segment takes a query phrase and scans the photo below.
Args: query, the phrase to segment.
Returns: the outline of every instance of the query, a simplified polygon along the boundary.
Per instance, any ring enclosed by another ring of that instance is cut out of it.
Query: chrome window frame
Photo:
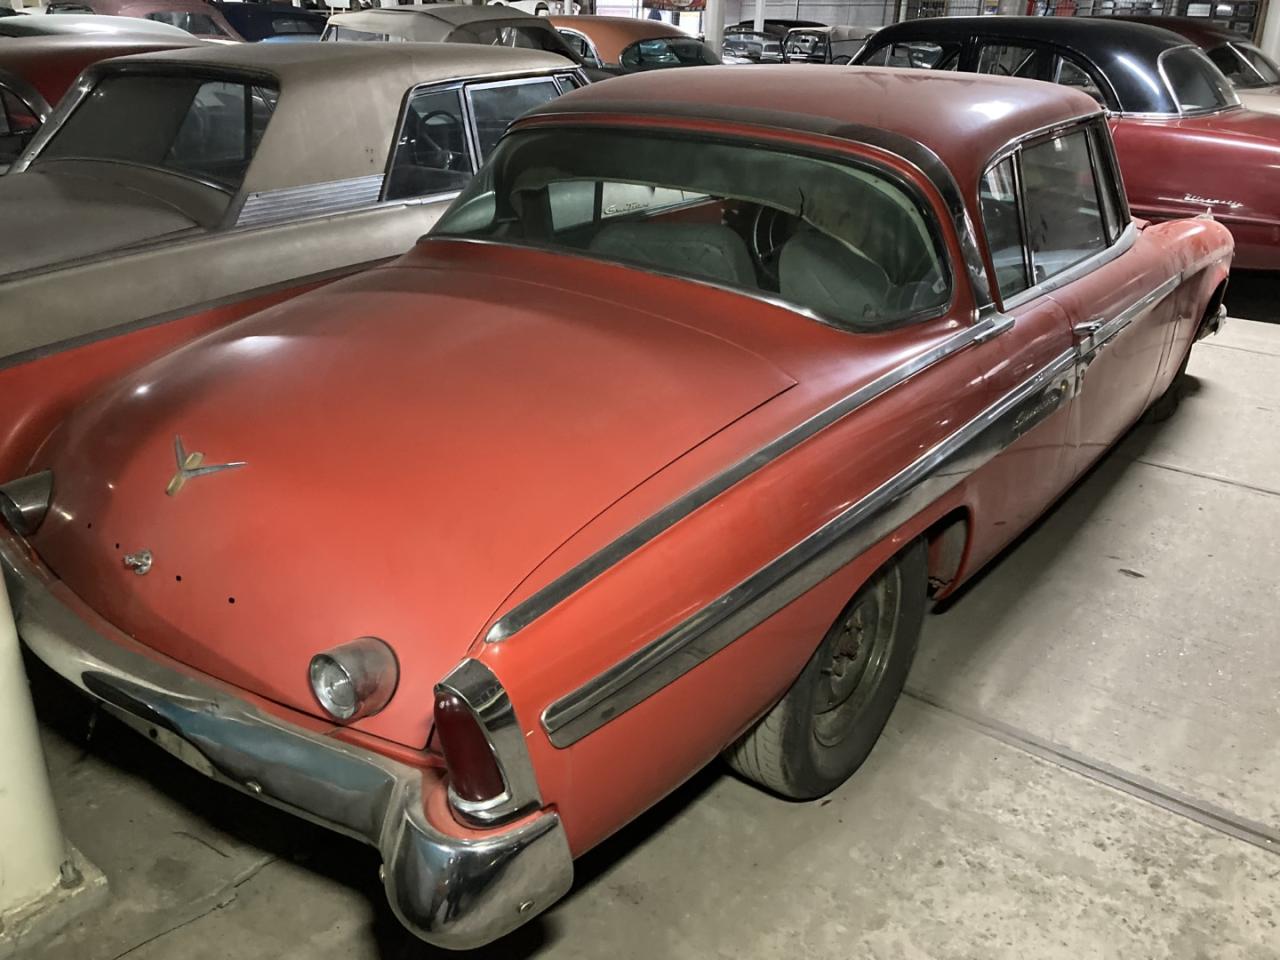
[[[405,93],[393,130],[386,161],[384,165],[382,183],[375,204],[406,204],[427,203],[455,198],[463,188],[388,200],[387,191],[401,136],[413,100],[421,94],[455,92],[459,103],[459,111],[463,125],[463,134],[467,146],[472,178],[479,169],[476,144],[472,129],[469,103],[464,95],[465,80],[449,80],[416,84]]]
[[[1235,101],[1222,106],[1188,109],[1184,108],[1168,75],[1165,64],[1166,58],[1175,53],[1190,51],[1205,61],[1213,71],[1220,72],[1200,47],[1194,44],[1187,43],[1161,51],[1157,58],[1157,70],[1163,84],[1172,102],[1178,106],[1178,112],[1174,114],[1130,114],[1126,116],[1177,117],[1198,117],[1207,116],[1244,108],[1230,81],[1226,81],[1228,90]]]
[[[473,99],[474,92],[541,81],[549,81],[557,92],[553,100],[563,95],[556,74],[568,73],[572,71],[561,70],[547,73],[525,75],[520,77],[464,84],[464,93],[468,110],[477,160],[482,165],[485,158],[481,157],[478,127],[475,122],[475,111]],[[512,120],[499,138],[499,143],[506,133],[519,117]]]
[[[54,108],[50,105],[34,86],[21,77],[8,71],[0,69],[0,87],[4,87],[29,109],[39,121],[41,129],[47,122]]]
[[[556,26],[556,31],[563,35],[568,35],[582,41],[585,45],[591,61],[587,65],[598,68],[603,68],[605,64],[592,40],[585,33],[570,27]]]
[[[1033,272],[1027,273],[1032,285],[1006,299],[1000,293],[984,222],[982,228],[987,261],[990,265],[989,278],[996,301],[1004,311],[1012,310],[1084,276],[1127,251],[1135,243],[1137,233],[1120,178],[1113,145],[1101,135],[1100,125],[1105,125],[1105,113],[1098,111],[1031,131],[1003,146],[992,155],[979,176],[977,186],[979,196],[982,182],[994,167],[1007,158],[1016,157],[1015,168],[1023,233],[1024,262],[1033,270],[1026,219],[1026,207],[1021,165],[1021,154],[1024,149],[1072,132],[1084,132],[1090,152],[1091,167],[1096,191],[1100,188],[1095,149],[1102,150],[1102,143],[1110,146],[1102,154],[1122,226],[1120,233],[1104,247],[1067,268],[1037,283]]]
[[[1274,65],[1274,61],[1254,43],[1247,41],[1228,40],[1225,45],[1230,48],[1237,58],[1241,60],[1247,68],[1257,76],[1261,82],[1245,89],[1257,89],[1264,87],[1278,85],[1262,75],[1249,57],[1245,55],[1242,48],[1251,48],[1270,63]]]

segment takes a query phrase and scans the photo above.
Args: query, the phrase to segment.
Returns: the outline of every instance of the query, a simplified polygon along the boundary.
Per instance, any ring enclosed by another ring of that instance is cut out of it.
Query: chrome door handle
[[[1073,333],[1077,336],[1083,338],[1091,337],[1097,333],[1107,322],[1105,316],[1097,316],[1073,326]]]

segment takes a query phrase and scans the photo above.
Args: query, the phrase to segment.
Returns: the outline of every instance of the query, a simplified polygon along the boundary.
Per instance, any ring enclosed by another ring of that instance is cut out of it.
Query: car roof
[[[184,42],[144,36],[136,37],[96,34],[33,36],[18,43],[0,43],[0,77],[7,73],[33,88],[51,106],[56,104],[84,68],[101,60],[140,53],[165,51],[201,43],[192,36]]]
[[[696,39],[686,32],[669,23],[641,18],[590,15],[586,16],[552,16],[548,18],[554,27],[578,30],[590,39],[601,59],[607,63],[617,63],[624,48],[639,40],[672,37]]]
[[[750,68],[709,66],[694,70],[658,70],[621,77],[580,89],[534,110],[529,116],[632,115],[660,119],[724,121],[816,133],[853,141],[862,141],[868,130],[890,131],[891,140],[906,140],[939,157],[963,180],[970,169],[974,184],[991,155],[1030,131],[1101,111],[1097,103],[1084,93],[1058,85],[1021,79],[905,69],[831,66],[818,70],[806,65],[761,65]]]
[[[1206,47],[1215,47],[1224,42],[1251,42],[1250,37],[1206,21],[1187,17],[1159,16],[1144,17],[1134,16],[1114,18],[1126,22],[1145,24],[1174,32],[1196,44]]]
[[[995,16],[987,17],[945,17],[907,21],[881,28],[856,57],[860,61],[889,43],[916,40],[961,42],[975,35],[1053,44],[1072,52],[1093,65],[1107,79],[1116,96],[1120,110],[1127,113],[1178,114],[1178,108],[1158,69],[1160,55],[1170,50],[1189,46],[1189,41],[1177,33],[1148,24],[1103,17],[1031,17]]]
[[[0,26],[0,35],[11,36],[36,36],[102,34],[136,38],[153,38],[166,37],[176,39],[186,38],[195,39],[193,35],[171,24],[125,16],[90,14],[46,14],[42,15],[22,15],[6,19]]]
[[[226,70],[274,82],[283,92],[240,190],[247,193],[381,174],[406,93],[414,86],[459,79],[508,77],[577,69],[562,57],[541,51],[474,44],[411,43],[351,43],[295,44],[216,44],[116,59],[90,68],[104,72],[145,68],[185,70]],[[339,137],[328,118],[342,116],[344,129]]]
[[[453,3],[411,5],[371,9],[333,14],[329,19],[333,25],[368,31],[389,33],[419,41],[442,41],[455,30],[473,23],[500,21],[514,25],[534,25],[549,28],[547,18],[532,15],[504,5],[476,6]]]

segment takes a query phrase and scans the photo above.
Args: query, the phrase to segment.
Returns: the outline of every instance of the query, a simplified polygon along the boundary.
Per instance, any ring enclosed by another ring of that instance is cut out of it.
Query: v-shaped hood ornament
[[[204,465],[204,454],[198,451],[187,454],[181,436],[175,436],[174,447],[178,469],[169,482],[165,492],[169,496],[175,496],[183,487],[187,480],[223,471],[246,466],[246,462],[242,461]]]

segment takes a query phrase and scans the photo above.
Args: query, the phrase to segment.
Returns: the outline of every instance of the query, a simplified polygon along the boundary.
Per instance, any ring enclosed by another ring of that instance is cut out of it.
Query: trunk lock
[[[127,554],[123,558],[123,563],[126,568],[131,570],[138,576],[147,574],[153,565],[153,556],[150,550],[143,550]]]

